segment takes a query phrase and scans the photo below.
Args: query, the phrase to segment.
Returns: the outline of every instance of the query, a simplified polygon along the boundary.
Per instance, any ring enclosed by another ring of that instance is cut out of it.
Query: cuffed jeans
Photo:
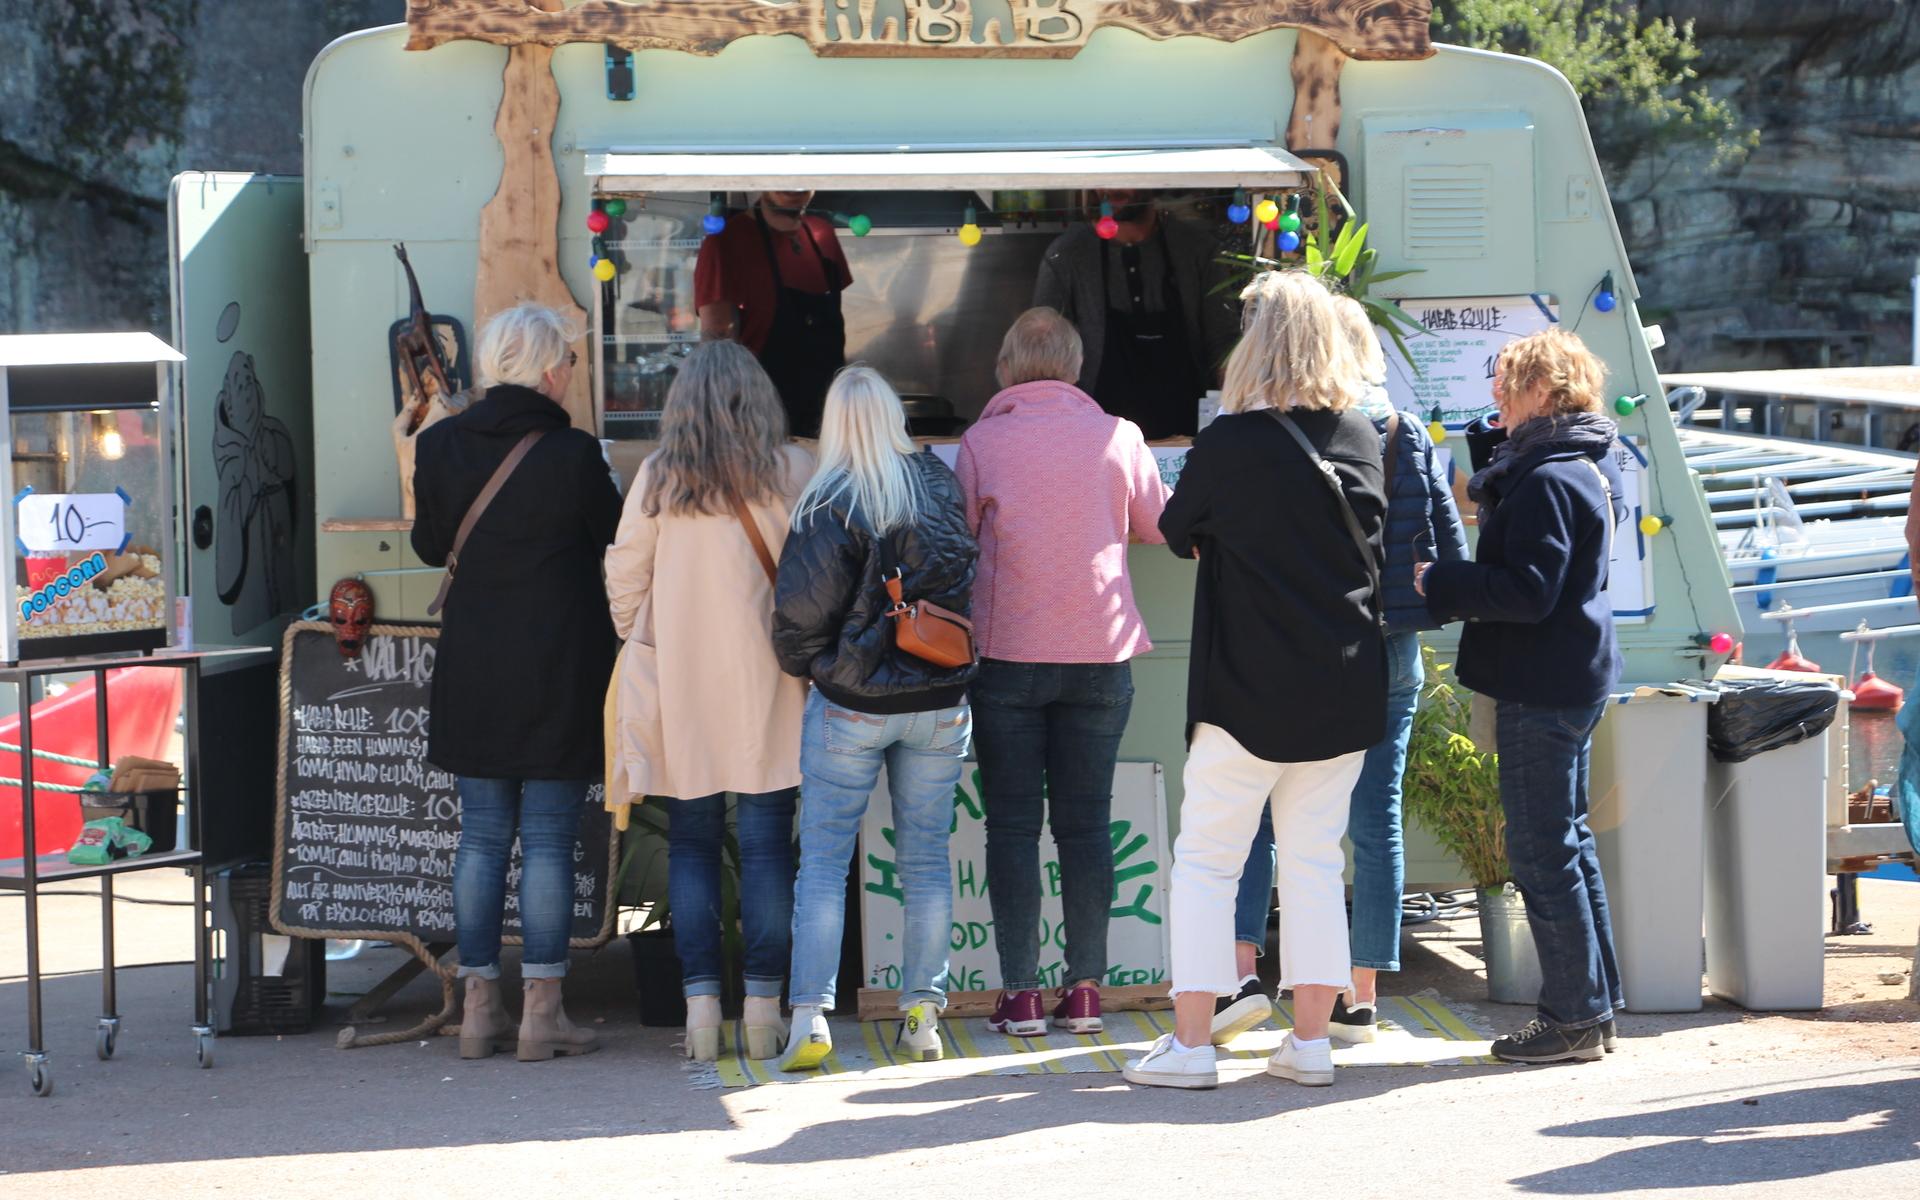
[[[1342,873],[1346,860],[1342,849],[1351,793],[1363,765],[1364,751],[1318,762],[1277,763],[1250,754],[1224,729],[1201,722],[1194,727],[1185,770],[1180,832],[1175,844],[1170,905],[1172,992],[1232,993],[1240,986],[1234,958],[1234,912],[1237,887],[1262,809],[1270,809],[1279,848],[1278,879],[1281,914],[1281,987],[1320,985],[1343,988],[1351,982]]]
[[[793,838],[796,788],[761,794],[738,794],[736,817],[739,860],[739,906],[744,945],[744,987],[747,996],[779,997],[790,958],[794,876]],[[682,965],[683,989],[687,997],[721,994],[724,963],[722,927],[722,854],[726,829],[726,797],[724,793],[694,799],[670,801],[668,890],[676,948]]]
[[[1351,796],[1347,834],[1353,857],[1350,949],[1353,967],[1398,971],[1404,868],[1402,785],[1409,739],[1424,679],[1420,640],[1416,632],[1389,634],[1386,640],[1389,676],[1386,736],[1365,753],[1364,764]],[[1266,920],[1273,894],[1274,840],[1271,820],[1264,813],[1240,883],[1236,912],[1236,939],[1264,950]]]
[[[985,822],[988,889],[1004,989],[1013,991],[1039,988],[1040,917],[1042,890],[1038,849],[1043,819],[1049,824],[1058,853],[1065,945],[1065,983],[1103,977],[1107,971],[1108,924],[1114,896],[1111,821],[1112,785],[1119,745],[1131,708],[1133,689],[1129,664],[1052,664],[1011,662],[985,659],[970,689]]]
[[[966,705],[928,712],[886,715],[861,713],[830,704],[816,688],[808,701],[804,717],[801,756],[800,857],[795,893],[790,1001],[795,1006],[833,1007],[845,916],[847,876],[862,818],[884,764],[891,798],[895,858],[905,904],[900,1009],[924,1002],[945,1005],[953,894],[947,842],[954,817],[954,798],[971,736],[971,719]]]
[[[460,975],[498,980],[509,861],[517,830],[523,856],[517,894],[523,941],[522,978],[558,978],[566,975],[574,896],[574,851],[590,781],[496,779],[458,776],[461,838],[455,858],[453,888]]]
[[[1565,1028],[1583,1028],[1604,1022],[1624,1005],[1603,879],[1588,816],[1590,738],[1604,711],[1604,705],[1558,708],[1501,701],[1496,705],[1500,797],[1506,820],[1506,848],[1515,883],[1523,896],[1544,979],[1537,1009],[1544,1020]]]

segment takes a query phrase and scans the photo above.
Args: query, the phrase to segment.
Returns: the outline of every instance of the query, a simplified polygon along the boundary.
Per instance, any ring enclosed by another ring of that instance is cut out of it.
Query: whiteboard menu
[[[1168,983],[1167,913],[1171,847],[1168,839],[1163,769],[1159,764],[1121,762],[1115,771],[1110,825],[1115,891],[1110,911],[1108,965],[1102,987],[1155,987]],[[969,763],[955,794],[953,826],[949,843],[953,897],[949,968],[951,992],[987,992],[1002,985],[987,878],[984,811],[976,765]],[[905,901],[896,864],[889,796],[884,774],[862,820],[859,865],[863,918],[864,987],[899,990]],[[1041,891],[1039,975],[1046,989],[1066,986],[1058,852],[1048,831],[1042,830],[1039,846]]]
[[[1507,343],[1558,323],[1557,307],[1541,295],[1510,297],[1400,300],[1401,311],[1429,331],[1422,335],[1403,334],[1409,352],[1404,356],[1384,329],[1379,334],[1388,364],[1387,388],[1395,406],[1431,422],[1436,417],[1452,430],[1493,409],[1491,390],[1495,359]]]

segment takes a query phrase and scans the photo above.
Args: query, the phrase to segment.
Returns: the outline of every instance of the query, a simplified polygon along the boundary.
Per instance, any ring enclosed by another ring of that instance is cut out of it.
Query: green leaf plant
[[[1406,817],[1431,833],[1441,846],[1459,860],[1476,889],[1497,889],[1511,878],[1504,841],[1505,820],[1499,797],[1498,754],[1481,750],[1469,736],[1468,695],[1453,681],[1451,664],[1441,664],[1431,647],[1421,648],[1426,680],[1408,744],[1403,784],[1403,804]]]

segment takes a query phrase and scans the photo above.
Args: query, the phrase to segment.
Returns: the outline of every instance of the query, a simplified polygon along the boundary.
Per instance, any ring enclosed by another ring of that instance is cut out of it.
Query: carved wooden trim
[[[1404,60],[1430,57],[1431,0],[789,0],[783,3],[772,0],[589,0],[560,12],[547,0],[408,0],[409,50],[425,50],[456,40],[552,47],[573,42],[616,44],[630,50],[670,49],[713,56],[735,40],[760,34],[803,37],[821,57],[947,57],[1072,58],[1097,28],[1125,28],[1158,40],[1191,35],[1229,42],[1278,28],[1295,28],[1325,38],[1349,57],[1367,60]]]
[[[1336,145],[1342,116],[1339,76],[1349,56],[1334,42],[1313,32],[1304,30],[1299,35],[1291,66],[1294,89],[1293,107],[1285,138],[1289,149],[1331,148]],[[1336,180],[1344,188],[1346,180]]]
[[[552,47],[522,43],[511,47],[503,79],[503,93],[494,128],[503,150],[503,167],[497,191],[481,211],[474,316],[475,334],[494,313],[526,300],[554,307],[584,332],[572,347],[577,360],[564,406],[575,426],[593,430],[588,316],[562,279],[558,267],[558,224],[562,191],[551,143],[561,101],[551,69]],[[557,9],[564,0],[536,0]]]

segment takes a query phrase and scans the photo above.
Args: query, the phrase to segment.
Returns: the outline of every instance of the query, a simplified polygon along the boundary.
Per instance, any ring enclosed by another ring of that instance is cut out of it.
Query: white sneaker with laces
[[[1127,1082],[1141,1085],[1203,1090],[1218,1087],[1217,1063],[1215,1049],[1210,1043],[1194,1048],[1177,1047],[1172,1033],[1159,1037],[1144,1057],[1129,1062],[1122,1073]]]
[[[938,1011],[931,1003],[916,1004],[905,1010],[896,1047],[902,1056],[910,1061],[932,1062],[943,1059],[944,1051],[938,1028]]]
[[[1312,1046],[1302,1045],[1290,1031],[1282,1044],[1269,1058],[1266,1071],[1269,1075],[1290,1080],[1304,1086],[1329,1086],[1335,1081],[1335,1071],[1330,1052],[1330,1044],[1324,1040]]]

